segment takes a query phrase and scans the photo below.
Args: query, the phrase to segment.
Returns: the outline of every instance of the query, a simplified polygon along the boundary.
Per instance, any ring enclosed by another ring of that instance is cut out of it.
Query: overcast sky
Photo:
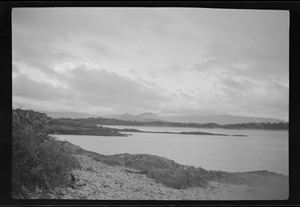
[[[151,112],[163,115],[183,114],[188,115],[226,114],[252,116],[288,119],[289,91],[289,11],[212,9],[194,8],[25,8],[16,8],[12,10],[13,106],[43,111],[71,111],[102,115],[124,113],[138,114],[145,112]]]

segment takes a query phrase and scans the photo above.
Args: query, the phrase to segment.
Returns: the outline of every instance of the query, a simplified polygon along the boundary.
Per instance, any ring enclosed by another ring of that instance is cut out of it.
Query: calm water
[[[171,132],[192,131],[199,131],[234,135],[239,134],[247,135],[247,137],[223,136],[189,135],[138,133],[129,133],[133,135],[126,137],[92,136],[70,135],[54,135],[59,139],[69,141],[84,148],[84,149],[108,155],[123,153],[129,153],[134,154],[143,153],[157,155],[171,159],[181,164],[190,165],[197,167],[201,167],[207,170],[218,170],[234,172],[241,172],[259,170],[266,170],[288,175],[288,131],[250,130],[205,129],[170,127],[148,127],[114,126],[106,126],[114,128],[133,128],[148,131],[167,131]]]

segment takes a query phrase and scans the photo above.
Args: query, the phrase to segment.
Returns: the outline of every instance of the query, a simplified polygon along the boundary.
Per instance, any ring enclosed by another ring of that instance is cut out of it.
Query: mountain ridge
[[[210,123],[223,124],[221,125],[227,124],[250,123],[254,123],[267,122],[274,123],[287,122],[280,119],[261,117],[238,116],[234,115],[227,114],[207,115],[183,115],[165,116],[161,116],[151,112],[147,112],[135,115],[127,113],[102,116],[100,115],[93,115],[85,113],[75,112],[50,112],[44,111],[47,115],[53,118],[86,118],[93,117],[97,118],[101,117],[104,118],[117,119],[126,121],[149,122],[159,121],[164,122],[168,122],[191,123]]]
[[[280,119],[271,118],[259,117],[237,116],[228,114],[208,115],[203,116],[201,115],[189,115],[191,116],[186,115],[166,116],[160,116],[154,113],[148,112],[147,113],[143,113],[138,115],[126,114],[128,116],[121,115],[117,116],[116,114],[113,118],[118,119],[126,121],[157,121],[170,122],[191,123],[206,123],[227,124],[248,123],[255,123],[266,122],[275,123],[286,122]],[[130,115],[130,119],[129,117],[128,115]]]
[[[259,117],[238,116],[227,114],[223,114],[221,115],[214,115],[196,116],[198,115],[190,116],[181,116],[165,117],[168,121],[175,122],[183,122],[202,123],[208,123],[227,124],[247,123],[254,123],[267,122],[274,123],[285,122],[284,120],[271,118]]]

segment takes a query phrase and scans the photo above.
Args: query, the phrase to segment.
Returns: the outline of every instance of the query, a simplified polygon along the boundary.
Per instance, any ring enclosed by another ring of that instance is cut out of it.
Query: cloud
[[[257,84],[249,83],[245,83],[244,86],[242,81],[236,81],[228,80],[223,82],[223,88],[221,88],[225,94],[221,95],[222,99],[220,99],[223,105],[223,109],[229,113],[237,115],[256,116],[275,117],[283,119],[287,119],[288,115],[289,106],[289,89],[281,84],[275,82],[255,83]],[[243,90],[249,91],[244,93],[243,94]],[[235,87],[239,88],[239,91],[237,88],[235,91]]]
[[[200,63],[195,63],[192,68],[192,69],[204,72],[210,71],[214,70],[215,71],[221,68],[222,67],[218,67],[218,61],[215,59],[210,59],[212,60],[208,60]]]
[[[221,79],[219,83],[217,83],[217,88],[222,90],[227,96],[232,98],[233,99],[237,97],[248,97],[252,96],[254,91],[257,87],[257,85],[247,80],[236,80],[230,77],[228,77],[224,79]]]
[[[166,99],[165,97],[157,92],[146,85],[141,84],[135,81],[117,74],[108,71],[104,69],[89,69],[83,66],[76,68],[71,72],[72,77],[68,79],[68,83],[70,87],[75,94],[78,99],[92,105],[107,106],[113,106],[117,108],[144,108],[145,111],[148,107],[155,108],[158,104]]]
[[[58,101],[62,99],[68,99],[72,98],[71,94],[66,91],[62,88],[58,87],[55,87],[50,84],[43,82],[37,82],[31,79],[26,75],[22,74],[13,79],[13,96],[16,96],[25,98],[29,99],[46,100],[54,101],[54,100]]]
[[[12,65],[12,72],[15,73],[19,73],[20,71],[19,67],[17,65],[13,64]]]
[[[267,106],[267,107],[271,107],[275,109],[278,109],[278,111],[284,110],[288,111],[289,97],[289,88],[279,83],[273,82],[269,83],[266,86],[265,92],[260,96],[261,100],[259,100]]]
[[[59,40],[63,40],[69,42],[75,38],[85,36],[90,38],[98,37],[111,39],[112,38],[116,41],[128,39],[123,31],[124,27],[120,27],[119,12],[116,10],[112,10],[108,8],[13,8],[13,21],[14,25],[28,28],[35,31],[38,35],[54,41]]]
[[[113,52],[110,48],[96,41],[86,41],[84,45],[88,48],[100,55],[107,57],[112,58],[114,53]]]
[[[29,38],[27,35],[19,34],[13,34],[12,44],[13,62],[14,64],[20,63],[39,70],[48,75],[55,75],[56,72],[53,69],[55,65],[61,64],[67,61],[73,61],[78,58],[70,52],[66,50],[59,48],[54,45],[50,44],[46,42],[41,42],[32,37]]]
[[[190,113],[195,114],[199,111],[225,111],[221,113],[258,114],[287,114],[289,78],[288,45],[288,12],[281,11],[229,10],[186,8],[73,8],[15,8],[12,13],[13,80],[14,84],[13,93],[16,101],[34,100],[45,105],[47,101],[56,109],[69,107],[75,110],[86,110],[104,112],[137,113],[147,111],[170,111],[174,113]]]

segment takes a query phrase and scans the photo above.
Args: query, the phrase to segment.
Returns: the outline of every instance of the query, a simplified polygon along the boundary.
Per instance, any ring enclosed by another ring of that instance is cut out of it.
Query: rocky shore
[[[72,199],[109,200],[261,200],[281,200],[288,199],[288,177],[268,171],[260,171],[241,173],[231,173],[219,171],[208,171],[204,169],[190,166],[181,165],[171,160],[157,156],[151,155],[137,155],[123,154],[108,156],[90,152],[68,142],[64,141],[63,143],[76,158],[80,161],[81,169],[74,170],[72,174],[73,179],[72,184],[68,187],[45,190],[37,188],[32,192],[23,187],[23,193],[17,198],[46,199]]]

